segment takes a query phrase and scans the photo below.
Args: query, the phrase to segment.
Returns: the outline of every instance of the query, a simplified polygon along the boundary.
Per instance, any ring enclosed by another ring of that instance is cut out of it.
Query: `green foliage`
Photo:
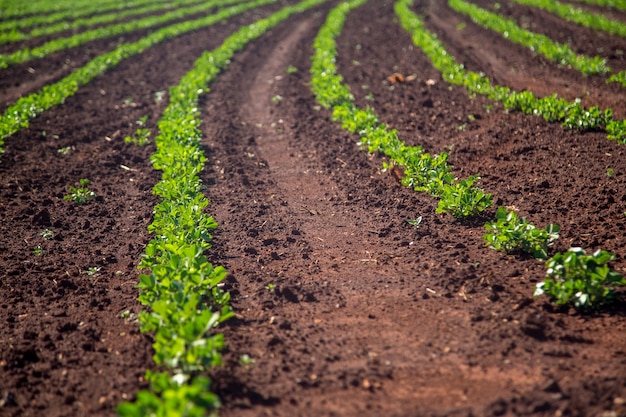
[[[41,256],[43,253],[43,248],[39,245],[38,245],[30,252],[35,256]]]
[[[210,380],[205,377],[197,377],[189,381],[185,375],[179,374],[171,376],[166,373],[153,373],[149,371],[146,374],[146,380],[150,381],[150,391],[142,391],[137,394],[137,399],[132,403],[128,402],[120,404],[116,410],[121,417],[204,417],[209,413],[213,416],[215,411],[220,405],[219,399],[210,390]]]
[[[413,219],[407,219],[407,223],[408,223],[417,229],[418,229],[422,221],[422,216],[417,217],[419,218]]]
[[[492,205],[492,195],[486,193],[481,189],[473,185],[475,181],[479,180],[480,176],[471,176],[466,179],[462,180],[457,183],[444,187],[436,212],[437,213],[442,213],[446,212],[451,214],[457,218],[463,218],[472,217],[479,214]]]
[[[483,27],[500,33],[508,40],[529,48],[533,51],[561,65],[570,66],[586,75],[605,74],[611,70],[606,65],[606,60],[599,57],[589,57],[577,54],[566,45],[556,43],[546,36],[523,29],[514,21],[488,11],[463,0],[448,0],[449,6],[458,12],[468,15],[474,22]]]
[[[224,268],[210,264],[204,253],[211,245],[211,230],[217,227],[216,221],[205,213],[208,201],[201,191],[202,187],[199,175],[206,161],[201,145],[199,97],[227,66],[235,53],[290,16],[320,4],[326,0],[306,0],[299,4],[286,7],[266,18],[241,28],[225,40],[220,47],[199,57],[191,71],[184,75],[178,85],[170,89],[170,102],[158,123],[159,135],[155,138],[156,152],[150,157],[154,168],[162,171],[162,179],[152,190],[162,201],[154,208],[154,219],[148,229],[154,236],[148,245],[139,267],[150,272],[141,275],[139,285],[139,301],[150,308],[139,314],[140,331],[154,333],[154,362],[172,373],[148,374],[147,378],[151,383],[151,390],[139,392],[134,402],[121,404],[117,410],[121,416],[205,416],[219,406],[216,396],[209,391],[209,380],[200,376],[211,367],[221,363],[221,351],[224,345],[223,335],[214,332],[218,325],[234,315],[229,305],[230,296],[219,287],[226,275]],[[267,0],[248,4],[263,5]]]
[[[620,84],[624,87],[626,87],[626,71],[621,71],[619,72],[614,74],[610,76],[607,80],[607,82],[615,82]]]
[[[289,65],[286,70],[286,73],[292,75],[290,74],[294,74],[298,72],[298,68],[292,65]]]
[[[90,200],[96,197],[95,193],[87,188],[87,185],[90,184],[90,180],[86,179],[79,179],[79,187],[73,186],[69,186],[69,194],[64,196],[64,200],[71,200],[78,204],[84,204]]]
[[[590,130],[606,130],[607,138],[616,140],[620,143],[626,143],[626,120],[614,120],[610,108],[602,112],[599,108],[584,109],[581,105],[579,100],[572,102],[559,98],[555,95],[539,98],[529,91],[516,92],[505,86],[495,85],[484,74],[468,71],[448,53],[439,39],[425,28],[421,19],[410,10],[409,6],[413,4],[413,0],[398,0],[394,7],[401,24],[412,36],[414,44],[420,48],[426,54],[433,64],[442,74],[442,78],[449,83],[465,87],[471,95],[479,94],[495,101],[502,102],[505,109],[516,110],[543,117],[547,122],[561,122],[567,128]]]
[[[357,107],[348,86],[344,84],[341,76],[337,74],[336,61],[337,52],[335,39],[340,34],[347,15],[351,10],[363,4],[365,0],[353,0],[339,5],[331,11],[315,39],[311,71],[312,79],[311,88],[317,100],[323,107],[333,109],[332,119],[341,122],[343,128],[362,137],[360,143],[371,152],[380,152],[389,157],[392,162],[404,168],[403,184],[417,191],[426,192],[438,198],[447,193],[447,204],[443,204],[441,212],[449,212],[458,217],[471,216],[481,212],[491,204],[491,197],[475,187],[456,184],[451,165],[447,164],[448,155],[444,153],[433,156],[424,152],[421,147],[408,146],[398,139],[397,132],[380,123],[377,115],[369,107],[364,110]],[[468,182],[474,182],[472,176]]]
[[[149,142],[149,138],[151,134],[151,130],[145,127],[147,120],[147,116],[143,116],[143,117],[136,121],[136,124],[140,126],[136,131],[134,135],[125,137],[124,141],[127,143],[131,143],[135,144],[139,146],[146,146]]]
[[[584,3],[592,5],[596,5],[604,7],[609,7],[614,8],[620,10],[626,10],[626,0],[573,0],[575,1]]]
[[[70,48],[79,46],[95,40],[119,35],[133,31],[149,28],[191,15],[212,10],[218,4],[222,5],[240,2],[243,0],[222,0],[204,2],[200,4],[185,8],[179,8],[173,11],[158,15],[154,15],[139,19],[131,19],[125,22],[81,32],[66,38],[57,38],[49,41],[41,45],[30,48],[26,48],[5,54],[0,55],[0,69],[6,68],[12,65],[23,63],[36,58],[42,58],[50,54]]]
[[[626,37],[626,25],[616,20],[612,20],[601,14],[595,13],[554,0],[513,0],[517,3],[529,6],[540,8],[556,15],[566,20],[594,30],[602,31],[617,36]]]
[[[251,2],[222,9],[216,13],[194,20],[186,21],[159,29],[135,42],[121,44],[112,51],[98,56],[68,76],[53,84],[47,85],[37,92],[21,98],[7,108],[0,118],[0,153],[3,153],[3,143],[6,138],[18,131],[29,126],[30,120],[52,107],[63,103],[66,98],[75,94],[79,87],[84,86],[94,78],[109,69],[114,67],[126,58],[139,54],[154,45],[181,35],[216,23],[256,7],[277,1],[275,0],[256,0]],[[206,7],[231,3],[241,0],[213,0],[204,3]]]
[[[10,31],[0,33],[0,44],[26,40],[41,36],[45,36],[68,30],[76,30],[81,28],[109,23],[138,15],[158,12],[191,3],[197,3],[197,0],[178,0],[174,3],[166,4],[160,3],[154,4],[150,1],[143,0],[121,4],[116,2],[112,4],[102,6],[96,10],[98,14],[84,18],[76,18],[95,11],[92,7],[78,10],[72,9],[49,15],[37,15],[18,21],[14,21]],[[25,28],[36,25],[38,26],[29,31],[19,32],[17,28]],[[107,10],[114,10],[113,12],[104,14]],[[99,6],[101,2],[91,3]],[[131,6],[142,6],[133,8]]]
[[[40,233],[41,237],[45,240],[49,240],[54,238],[54,232],[48,229],[45,229]]]
[[[548,224],[545,229],[538,229],[532,224],[527,222],[524,217],[521,218],[513,211],[501,206],[497,209],[495,221],[486,223],[485,228],[489,232],[483,236],[488,246],[496,250],[502,250],[508,253],[528,253],[539,259],[546,259],[548,249],[559,236],[560,227],[555,224]]]
[[[588,256],[582,248],[571,248],[566,252],[557,254],[546,262],[547,274],[546,280],[536,286],[535,297],[545,294],[550,297],[558,305],[572,305],[576,308],[582,310],[597,309],[614,301],[616,297],[615,287],[626,285],[626,280],[618,273],[611,270],[608,263],[616,257],[610,252],[599,250]]]

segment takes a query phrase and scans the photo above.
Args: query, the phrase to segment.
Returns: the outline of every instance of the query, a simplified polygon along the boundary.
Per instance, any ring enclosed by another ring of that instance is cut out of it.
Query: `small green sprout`
[[[415,219],[407,219],[406,222],[418,229],[422,221],[422,216],[420,216]]]
[[[613,176],[614,172],[614,169],[610,168],[608,168],[606,173],[607,177],[609,177]]]
[[[54,237],[54,233],[50,230],[48,229],[46,229],[40,233],[41,237],[45,240],[49,240],[53,238]]]
[[[249,355],[245,354],[244,354],[240,356],[239,360],[240,364],[244,366],[248,366],[253,364],[255,363],[255,359],[251,358]]]
[[[149,143],[149,138],[151,134],[151,130],[145,127],[149,116],[144,116],[139,119],[136,122],[137,125],[140,126],[136,131],[134,136],[128,136],[123,140],[127,143],[131,143],[135,144],[139,146],[144,146]]]
[[[370,92],[371,93],[368,93],[365,97],[365,99],[369,101],[373,101],[374,99],[374,94]]]
[[[87,185],[91,182],[87,179],[80,179],[79,181],[80,187],[70,186],[69,189],[69,194],[64,196],[64,200],[72,200],[78,204],[83,204],[92,199],[96,197],[95,193],[87,188]]]
[[[32,254],[36,256],[41,256],[43,253],[43,249],[42,247],[38,245],[31,251]]]
[[[280,103],[283,99],[283,97],[279,95],[276,95],[271,98],[272,103],[276,104]]]
[[[272,283],[268,283],[265,287],[268,291],[272,292],[276,289],[276,285]]]
[[[158,103],[162,102],[166,93],[165,91],[158,91],[154,93],[155,101]]]
[[[65,147],[64,147],[57,149],[57,153],[61,155],[65,156],[70,153],[71,147],[72,146],[67,146]]]
[[[298,72],[298,68],[292,65],[289,65],[286,70],[286,73],[292,75],[290,74],[294,74]]]
[[[101,269],[101,267],[91,267],[87,269],[82,271],[82,275],[83,274],[90,276],[98,276]]]

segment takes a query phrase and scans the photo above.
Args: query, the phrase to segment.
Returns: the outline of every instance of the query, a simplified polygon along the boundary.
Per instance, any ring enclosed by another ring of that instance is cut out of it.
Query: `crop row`
[[[0,154],[3,150],[4,140],[21,129],[28,127],[31,120],[52,107],[62,103],[68,97],[74,95],[79,88],[107,70],[115,66],[125,59],[142,52],[153,45],[198,29],[204,28],[258,6],[271,3],[278,0],[255,0],[257,1],[242,4],[222,9],[218,13],[194,20],[183,22],[162,28],[135,42],[121,44],[112,51],[96,57],[80,68],[56,83],[47,85],[37,92],[21,98],[11,105],[0,118]],[[206,3],[207,7],[237,2],[241,0],[213,0]]]
[[[610,109],[603,111],[599,107],[584,108],[578,100],[571,102],[553,95],[539,98],[529,91],[517,92],[506,86],[494,85],[488,77],[481,73],[466,70],[463,65],[458,63],[452,55],[448,53],[439,39],[426,29],[421,19],[409,10],[404,1],[395,6],[402,25],[412,36],[413,41],[426,55],[431,61],[435,68],[441,72],[444,80],[449,83],[456,85],[464,86],[470,94],[474,95],[478,94],[483,95],[496,102],[501,102],[506,109],[515,110],[543,117],[547,122],[561,122],[565,128],[583,130],[606,130],[608,140],[617,140],[621,144],[626,143],[626,120],[615,120]]]
[[[592,5],[615,8],[619,10],[626,10],[626,0],[573,0],[575,1]]]
[[[135,0],[124,3],[117,0],[103,2],[89,2],[83,7],[72,7],[52,12],[51,14],[49,9],[46,13],[42,13],[0,21],[0,31],[4,32],[12,32],[31,27],[48,25],[60,22],[66,22],[87,16],[100,14],[107,12],[120,12],[124,10],[144,6],[147,4],[161,4],[165,8],[167,4],[162,1],[154,2],[147,0]],[[3,33],[3,36],[7,36],[7,33]]]
[[[451,212],[454,216],[464,218],[478,214],[491,205],[491,195],[473,186],[474,176],[457,183],[452,173],[452,167],[447,164],[447,154],[441,154],[434,157],[423,152],[421,147],[408,147],[398,139],[397,132],[380,123],[378,118],[371,109],[362,110],[355,106],[348,86],[344,84],[341,75],[337,74],[336,61],[336,38],[340,33],[348,13],[363,4],[365,0],[354,0],[340,5],[331,11],[315,39],[311,71],[312,79],[311,88],[321,106],[333,110],[333,119],[341,122],[343,128],[361,137],[361,144],[367,146],[370,152],[380,152],[404,168],[403,184],[411,187],[417,191],[424,191],[441,199],[436,212]],[[547,262],[548,270],[546,280],[536,288],[536,295],[547,294],[558,304],[572,304],[578,308],[597,308],[613,300],[615,286],[626,284],[620,275],[610,270],[607,264],[614,256],[602,250],[588,256],[580,249],[574,248],[565,254],[557,254]],[[486,244],[492,248],[510,253],[526,252],[540,259],[546,259],[548,247],[559,237],[559,225],[549,225],[544,229],[539,229],[510,210],[499,207],[494,221],[484,225],[488,232],[484,237]],[[396,2],[396,10],[401,20],[406,19],[410,13],[408,6],[412,0]]]
[[[142,311],[139,317],[142,332],[155,332],[154,356],[155,364],[169,368],[169,372],[155,373],[148,371],[146,377],[151,383],[151,390],[138,393],[136,402],[120,404],[118,411],[122,416],[202,416],[214,410],[219,404],[217,397],[209,391],[210,380],[202,374],[221,361],[220,349],[223,345],[223,336],[211,331],[220,323],[232,316],[232,311],[228,304],[229,296],[218,287],[226,275],[225,269],[211,265],[203,254],[210,246],[210,231],[218,226],[214,219],[204,213],[209,201],[201,192],[202,186],[198,176],[206,160],[201,148],[200,111],[198,107],[199,96],[208,92],[208,86],[228,66],[233,55],[249,43],[292,15],[319,5],[327,0],[306,0],[296,5],[286,7],[266,18],[241,28],[225,40],[221,46],[211,52],[205,52],[194,64],[194,68],[185,75],[177,86],[170,89],[170,102],[158,124],[159,134],[156,139],[157,150],[151,158],[154,168],[163,172],[162,179],[152,191],[163,200],[154,208],[154,220],[148,229],[155,237],[146,248],[146,253],[139,267],[150,269],[151,273],[140,276],[140,302],[149,307],[149,311]]]
[[[147,17],[140,19],[108,26],[84,32],[65,38],[54,39],[42,45],[32,48],[26,48],[7,54],[0,54],[0,69],[6,68],[12,65],[23,63],[36,58],[42,58],[52,53],[78,46],[94,40],[115,36],[134,31],[149,28],[191,15],[209,11],[217,6],[242,2],[244,0],[224,0],[220,2],[211,1],[190,7],[182,8],[160,15]]]
[[[7,23],[24,16],[35,15],[43,15],[55,12],[60,13],[66,12],[87,10],[91,13],[98,9],[98,4],[105,8],[113,6],[120,7],[124,3],[119,0],[103,0],[96,2],[89,0],[84,0],[62,1],[53,2],[42,0],[40,1],[18,1],[10,2],[0,7],[0,18]]]
[[[468,16],[477,24],[485,28],[498,32],[506,39],[517,44],[524,46],[558,64],[571,67],[586,75],[596,75],[610,73],[610,68],[606,66],[606,60],[600,57],[589,57],[577,54],[566,45],[557,43],[544,35],[535,33],[522,28],[513,20],[508,19],[462,0],[448,0],[448,4],[455,10]]]
[[[164,11],[185,5],[192,4],[197,4],[200,0],[177,0],[177,1],[161,4],[148,4],[141,7],[124,10],[116,10],[110,13],[97,15],[85,18],[75,20],[71,22],[63,21],[45,26],[37,27],[27,32],[21,32],[16,30],[0,33],[0,44],[21,41],[31,39],[37,37],[49,35],[68,30],[76,30],[81,28],[109,23],[138,15]]]
[[[342,77],[337,74],[335,63],[337,51],[335,39],[341,31],[347,14],[350,10],[363,4],[365,0],[355,0],[342,4],[331,12],[315,40],[311,71],[312,79],[312,88],[317,100],[322,106],[333,110],[333,119],[342,122],[342,127],[353,133],[358,133],[361,138],[361,144],[367,147],[370,152],[380,152],[386,155],[395,163],[404,168],[403,184],[419,191],[427,192],[439,199],[438,213],[448,212],[456,217],[463,218],[478,214],[491,205],[491,196],[474,185],[480,176],[472,176],[458,182],[452,173],[452,167],[447,163],[448,155],[444,153],[433,156],[423,151],[421,147],[408,146],[399,139],[396,131],[382,124],[370,108],[364,110],[357,107],[348,87],[342,83]]]
[[[554,0],[512,0],[517,3],[528,6],[539,8],[556,15],[563,19],[580,25],[589,28],[622,37],[626,37],[626,25],[622,22],[610,19],[601,14],[587,11],[577,7]]]

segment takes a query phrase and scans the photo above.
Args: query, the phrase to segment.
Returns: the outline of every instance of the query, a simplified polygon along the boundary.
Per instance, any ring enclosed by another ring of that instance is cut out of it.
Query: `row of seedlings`
[[[230,4],[243,2],[245,0],[225,0],[217,2],[213,1],[204,2],[198,5],[182,8],[156,16],[151,16],[136,20],[116,24],[95,29],[79,33],[69,37],[55,39],[38,46],[30,48],[24,48],[10,53],[0,54],[0,69],[8,68],[10,66],[23,63],[35,59],[45,57],[53,53],[79,46],[92,41],[105,38],[124,34],[139,30],[146,29],[195,14],[210,11],[216,7],[220,7]]]
[[[421,147],[408,146],[399,139],[396,131],[381,123],[371,109],[360,109],[354,103],[354,99],[347,86],[342,83],[342,77],[337,74],[335,63],[337,51],[335,39],[341,31],[347,14],[351,10],[365,3],[365,0],[353,0],[341,4],[330,13],[314,42],[314,55],[312,59],[312,90],[318,102],[324,107],[333,110],[333,119],[342,123],[342,127],[353,133],[358,133],[361,138],[361,144],[367,147],[370,152],[379,152],[388,156],[394,164],[401,166],[404,170],[403,184],[419,191],[428,193],[439,199],[437,213],[449,213],[458,218],[465,218],[481,213],[492,204],[492,197],[476,186],[479,176],[473,176],[457,181],[452,172],[452,167],[447,162],[448,154],[431,155],[423,151]]]
[[[15,42],[29,40],[38,37],[52,35],[64,31],[70,30],[75,31],[79,29],[97,25],[101,25],[123,20],[134,16],[158,12],[164,12],[171,9],[191,4],[198,4],[200,0],[177,0],[177,1],[166,3],[149,3],[141,7],[123,10],[115,10],[110,13],[96,15],[71,21],[65,19],[61,21],[43,26],[39,26],[28,31],[21,31],[15,30],[0,33],[0,45]]]
[[[154,333],[154,363],[167,369],[163,372],[147,371],[146,378],[151,384],[150,390],[139,392],[135,401],[121,404],[118,408],[120,416],[135,417],[150,415],[165,416],[203,416],[212,414],[219,405],[219,399],[210,390],[210,379],[204,375],[210,368],[221,362],[220,350],[223,345],[223,335],[212,332],[214,328],[233,315],[229,303],[229,295],[220,289],[219,285],[226,275],[224,268],[212,266],[203,254],[210,246],[210,231],[217,226],[215,220],[204,213],[209,201],[201,192],[202,186],[198,176],[206,160],[201,147],[200,112],[198,105],[199,96],[208,92],[208,86],[228,66],[233,55],[266,32],[291,16],[322,4],[325,0],[306,0],[298,4],[286,7],[268,17],[242,28],[226,39],[221,46],[197,59],[192,70],[183,77],[178,85],[170,90],[170,102],[158,124],[159,134],[156,139],[157,151],[151,158],[154,168],[163,172],[162,179],[153,190],[162,200],[154,209],[154,221],[148,229],[155,237],[146,248],[146,253],[139,267],[149,269],[151,273],[140,275],[139,301],[150,309],[139,314],[141,331]]]
[[[257,7],[275,2],[276,0],[256,0],[251,2],[225,8],[214,14],[194,20],[179,23],[159,29],[135,42],[121,44],[112,51],[98,56],[59,81],[45,86],[38,91],[27,96],[22,97],[8,107],[0,119],[0,153],[2,153],[4,140],[20,130],[28,127],[31,120],[52,107],[63,103],[65,99],[75,94],[80,87],[85,85],[97,76],[114,67],[127,58],[136,55],[157,44],[184,34],[207,27]],[[229,2],[235,3],[241,0],[214,0],[206,2],[207,6],[223,5]]]
[[[362,110],[355,106],[348,87],[342,83],[342,77],[337,74],[335,63],[337,54],[335,40],[341,30],[348,12],[365,2],[361,0],[342,4],[333,10],[315,40],[312,68],[312,89],[319,103],[325,107],[333,109],[333,118],[342,122],[343,128],[360,135],[362,144],[367,146],[370,152],[381,152],[405,169],[403,184],[413,187],[417,191],[425,191],[437,196],[433,190],[446,186],[446,180],[441,181],[442,177],[453,181],[451,169],[445,162],[447,155],[434,157],[423,153],[420,147],[408,147],[398,140],[396,132],[379,123],[378,118],[370,109]],[[574,248],[564,254],[557,254],[547,261],[548,271],[546,280],[537,286],[535,295],[546,294],[552,297],[557,304],[571,304],[580,309],[599,307],[613,300],[615,286],[626,284],[620,275],[610,270],[607,264],[615,256],[602,250],[588,256],[582,249]],[[488,232],[484,237],[486,244],[492,248],[512,253],[526,252],[540,259],[547,259],[549,246],[559,237],[559,225],[550,224],[544,229],[539,229],[509,209],[499,207],[494,221],[484,225]],[[481,209],[465,212],[468,216],[476,214],[488,207],[486,203]],[[436,212],[443,212],[441,202]],[[487,196],[490,204],[491,197],[480,190],[482,195]]]
[[[543,117],[547,122],[561,122],[567,129],[590,130],[604,130],[609,140],[616,140],[621,144],[626,143],[626,120],[619,120],[614,118],[611,109],[603,110],[596,106],[587,109],[582,106],[579,99],[572,102],[553,95],[539,98],[529,91],[517,92],[506,86],[496,85],[484,74],[466,70],[464,66],[456,61],[454,57],[448,53],[439,39],[432,33],[426,29],[422,20],[408,8],[413,0],[401,0],[395,4],[396,13],[400,20],[402,26],[411,34],[414,44],[422,50],[431,61],[434,67],[441,72],[444,80],[451,84],[463,86],[472,95],[483,95],[491,100],[502,103],[505,109],[521,111],[526,114],[531,114]]]

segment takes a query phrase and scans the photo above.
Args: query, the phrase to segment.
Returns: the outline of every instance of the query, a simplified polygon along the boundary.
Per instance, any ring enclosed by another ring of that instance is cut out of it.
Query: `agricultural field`
[[[626,79],[626,1],[620,0],[105,0],[0,0],[0,416],[230,416],[626,416]]]

